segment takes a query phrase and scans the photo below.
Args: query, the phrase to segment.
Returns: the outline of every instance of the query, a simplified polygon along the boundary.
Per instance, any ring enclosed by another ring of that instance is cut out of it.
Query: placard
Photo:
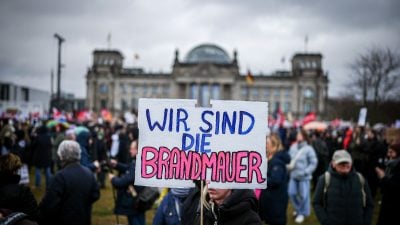
[[[266,188],[267,179],[266,138],[268,126],[268,102],[230,101],[210,100],[211,108],[196,107],[196,100],[170,99],[151,99],[141,98],[139,102],[138,118],[139,136],[139,146],[136,164],[135,185],[159,187],[194,187],[193,180],[205,180],[211,188],[237,188],[241,189],[260,188]]]
[[[365,126],[366,122],[367,112],[367,108],[364,107],[360,109],[358,122],[358,126]]]

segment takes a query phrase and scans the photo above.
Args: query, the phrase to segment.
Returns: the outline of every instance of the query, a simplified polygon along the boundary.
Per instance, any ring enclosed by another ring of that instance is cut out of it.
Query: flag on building
[[[253,85],[254,83],[254,77],[249,69],[248,72],[246,76],[246,81],[248,85]]]

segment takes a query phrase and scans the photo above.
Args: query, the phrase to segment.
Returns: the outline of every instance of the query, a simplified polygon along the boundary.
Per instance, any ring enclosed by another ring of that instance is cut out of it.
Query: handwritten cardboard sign
[[[139,99],[138,125],[139,129],[139,146],[136,164],[135,184],[145,186],[168,187],[194,187],[193,180],[204,180],[209,183],[209,187],[220,188],[240,188],[245,189],[266,187],[267,162],[265,151],[266,147],[267,121],[268,104],[263,102],[228,101],[210,100],[211,108],[196,107],[196,100],[166,99]]]

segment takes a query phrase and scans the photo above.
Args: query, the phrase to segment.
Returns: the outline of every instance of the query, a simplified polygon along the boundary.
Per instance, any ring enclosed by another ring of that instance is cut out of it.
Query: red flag
[[[278,110],[276,112],[276,119],[273,127],[275,128],[273,129],[277,129],[282,126],[283,126],[285,120],[285,116],[280,107],[278,107]]]
[[[83,111],[79,111],[77,115],[77,120],[82,122],[87,120],[88,118],[88,111],[86,110],[81,110]]]
[[[269,127],[273,127],[275,123],[276,120],[270,115],[268,117],[268,125]]]
[[[62,113],[59,111],[54,107],[52,109],[52,116],[54,120],[55,118],[55,120],[60,118],[61,116],[62,118]]]
[[[315,112],[311,112],[307,114],[303,119],[302,124],[303,126],[308,123],[316,120],[316,116]]]
[[[277,121],[277,122],[279,126],[283,126],[285,120],[285,116],[280,107],[278,108]]]
[[[106,109],[102,109],[101,112],[101,117],[106,121],[110,121],[108,122],[112,121],[113,118],[111,112]]]

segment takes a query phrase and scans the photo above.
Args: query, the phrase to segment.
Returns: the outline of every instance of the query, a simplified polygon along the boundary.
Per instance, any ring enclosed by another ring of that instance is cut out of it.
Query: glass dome
[[[231,63],[231,59],[230,59],[228,54],[221,48],[215,45],[211,44],[203,44],[198,46],[193,49],[186,55],[185,62],[188,63],[200,63],[205,62],[221,64],[227,64]]]

